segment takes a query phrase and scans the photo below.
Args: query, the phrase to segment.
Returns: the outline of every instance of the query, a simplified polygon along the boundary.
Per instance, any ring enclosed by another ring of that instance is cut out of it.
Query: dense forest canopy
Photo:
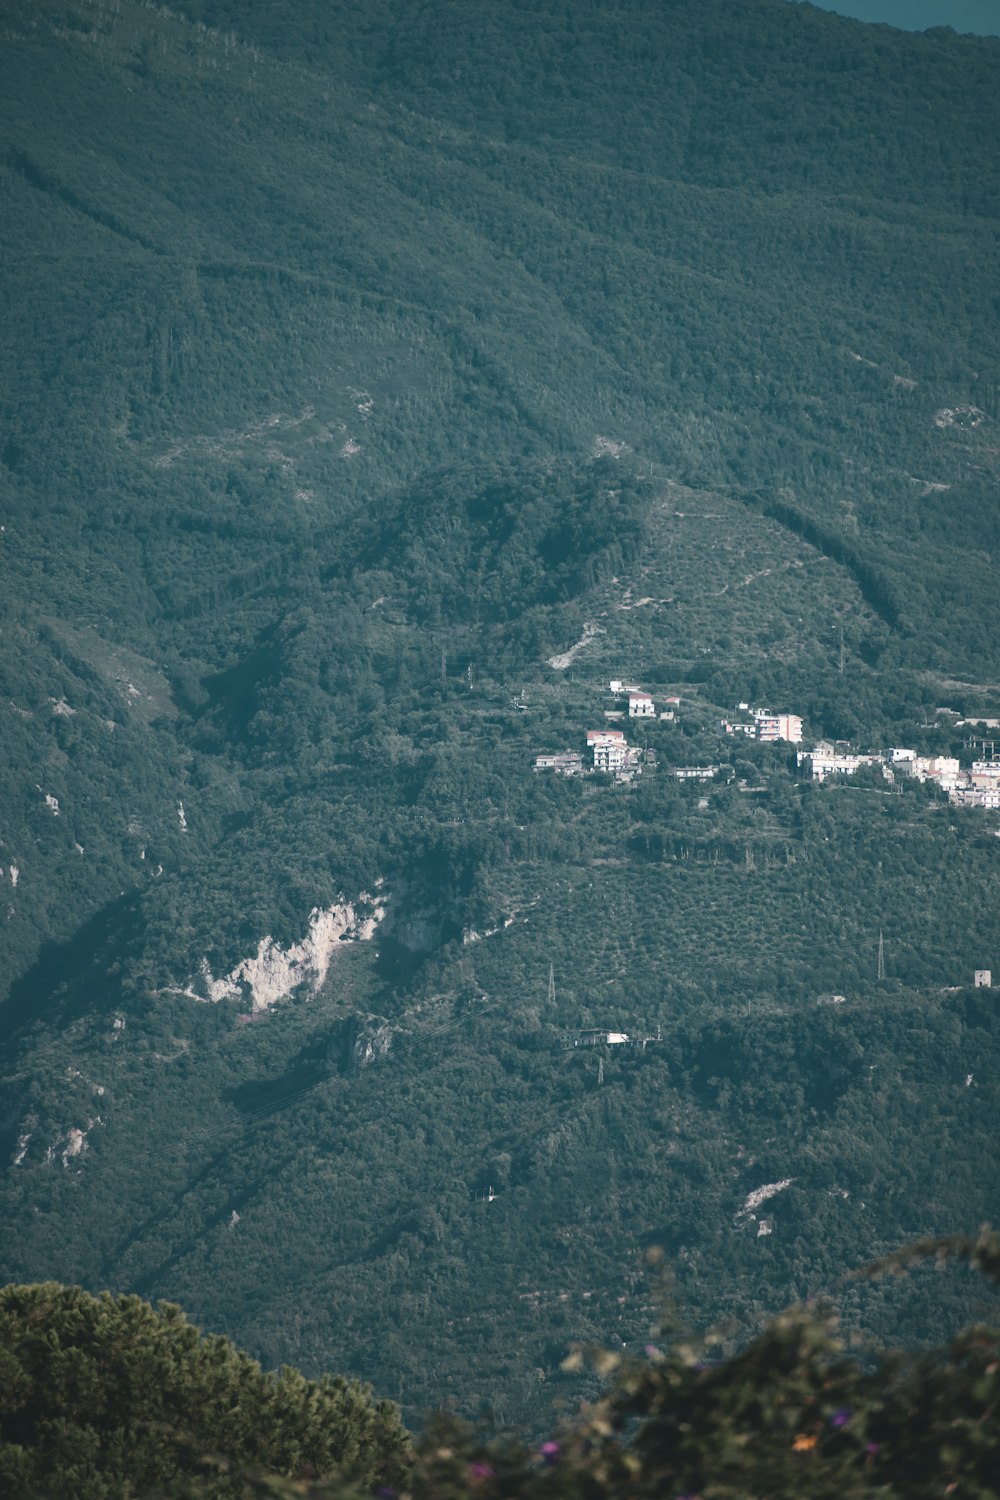
[[[726,1320],[736,1350],[788,1301],[832,1288],[850,1334],[938,1343],[991,1303],[957,1270],[845,1290],[842,1273],[911,1239],[996,1219],[998,1005],[974,974],[1000,970],[998,814],[876,767],[814,783],[794,749],[725,733],[740,702],[802,716],[805,737],[970,761],[993,753],[1000,716],[997,461],[998,41],[938,31],[913,36],[781,0],[591,0],[569,5],[222,0],[10,0],[0,56],[0,567],[0,887],[4,924],[1,1265],[5,1278],[168,1298],[263,1361],[370,1380],[414,1418],[435,1405],[532,1423],[595,1388],[562,1361],[572,1340],[643,1344],[651,1318],[641,1255],[661,1245],[694,1325]],[[632,780],[534,770],[537,755],[578,752],[613,713],[642,760]],[[633,723],[612,679],[643,686],[657,717]],[[630,1045],[574,1046],[585,1034],[629,1035]]]

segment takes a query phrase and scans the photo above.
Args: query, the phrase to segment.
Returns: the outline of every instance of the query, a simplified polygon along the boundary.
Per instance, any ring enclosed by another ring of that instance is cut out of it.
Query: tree
[[[366,1387],[334,1377],[312,1382],[288,1367],[270,1374],[220,1335],[203,1336],[176,1306],[161,1303],[156,1309],[135,1296],[90,1295],[78,1288],[49,1283],[5,1288],[0,1295],[0,1490],[5,1494],[87,1500],[157,1492],[178,1496],[235,1497],[254,1493],[248,1473],[271,1472],[296,1479],[336,1474],[365,1486],[397,1478],[405,1468],[408,1440],[391,1403],[375,1401]]]

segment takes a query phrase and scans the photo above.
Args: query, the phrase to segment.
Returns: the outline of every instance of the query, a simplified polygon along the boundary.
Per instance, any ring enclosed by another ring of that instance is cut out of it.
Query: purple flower
[[[853,1414],[852,1409],[848,1407],[843,1407],[838,1409],[830,1416],[830,1425],[838,1429],[846,1426],[850,1421]]]
[[[552,1464],[556,1462],[561,1451],[560,1443],[550,1440],[542,1444],[539,1451],[544,1460],[548,1464]]]
[[[493,1477],[495,1472],[489,1464],[483,1461],[474,1461],[469,1464],[469,1471],[472,1476],[477,1479],[485,1479]]]
[[[874,1457],[880,1449],[880,1444],[876,1442],[869,1442],[866,1446],[866,1450],[869,1455]]]

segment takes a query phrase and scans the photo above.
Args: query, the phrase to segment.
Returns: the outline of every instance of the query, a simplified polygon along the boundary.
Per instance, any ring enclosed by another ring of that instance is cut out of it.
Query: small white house
[[[629,694],[628,705],[628,713],[630,718],[655,718],[655,706],[652,697],[648,694],[641,692],[635,692]]]

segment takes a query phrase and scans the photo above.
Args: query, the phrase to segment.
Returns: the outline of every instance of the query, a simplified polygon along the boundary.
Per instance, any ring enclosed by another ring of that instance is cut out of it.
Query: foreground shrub
[[[0,1494],[13,1497],[56,1497],[60,1500],[96,1500],[156,1494],[231,1497],[259,1492],[248,1474],[264,1472],[309,1479],[335,1472],[366,1487],[398,1482],[408,1442],[393,1405],[374,1401],[365,1387],[342,1379],[307,1380],[291,1368],[269,1375],[222,1336],[202,1336],[177,1307],[162,1304],[156,1309],[135,1296],[90,1295],[78,1288],[49,1284],[6,1287],[0,1294]]]

